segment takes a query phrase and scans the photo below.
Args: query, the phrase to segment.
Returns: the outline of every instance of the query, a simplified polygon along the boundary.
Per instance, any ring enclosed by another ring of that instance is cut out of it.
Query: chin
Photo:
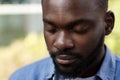
[[[60,64],[55,61],[53,61],[55,65],[55,67],[56,73],[57,73],[64,76],[64,77],[69,78],[73,78],[78,77],[78,73],[80,75],[81,73],[82,75],[82,73],[86,68],[87,67],[86,64],[80,63],[75,63],[64,65]]]

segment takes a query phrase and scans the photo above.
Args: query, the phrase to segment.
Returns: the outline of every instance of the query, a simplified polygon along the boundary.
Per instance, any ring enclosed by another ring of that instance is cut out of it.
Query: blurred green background
[[[43,33],[42,21],[41,12],[37,12],[38,9],[40,4],[40,0],[1,0],[0,3],[2,5],[13,5],[17,7],[16,5],[23,5],[21,6],[27,5],[29,8],[29,5],[32,5],[33,7],[37,5],[37,7],[35,7],[36,11],[36,12],[32,13],[32,11],[30,14],[25,12],[25,10],[22,14],[21,12],[17,13],[10,13],[8,12],[0,14],[0,60],[0,80],[8,80],[9,76],[16,70],[19,68],[36,61],[40,59],[44,58],[48,56],[48,54],[44,40]],[[120,0],[110,0],[109,3],[109,10],[112,10],[115,14],[115,25],[112,34],[106,37],[105,42],[109,47],[115,54],[120,55],[120,46],[119,48],[120,42],[120,32],[119,28],[120,22]],[[0,11],[4,11],[2,10],[1,9],[1,5],[0,7]]]

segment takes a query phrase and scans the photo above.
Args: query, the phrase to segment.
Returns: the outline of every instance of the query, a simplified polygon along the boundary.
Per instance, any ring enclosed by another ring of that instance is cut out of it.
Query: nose
[[[57,35],[56,39],[54,43],[54,46],[59,50],[63,51],[64,50],[72,49],[74,46],[73,41],[70,36],[70,34],[63,31],[61,31],[60,33],[59,31],[58,37]]]

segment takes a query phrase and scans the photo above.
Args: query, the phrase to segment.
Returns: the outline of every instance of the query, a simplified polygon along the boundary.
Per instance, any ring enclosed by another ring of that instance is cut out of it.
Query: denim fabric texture
[[[54,77],[55,72],[54,65],[52,61],[51,57],[46,58],[44,59],[33,63],[18,70],[12,74],[9,80],[53,80],[52,77]],[[111,52],[107,47],[106,50],[106,51],[104,59],[99,70],[95,76],[96,78],[96,80],[120,80],[120,57],[117,56],[112,53]]]

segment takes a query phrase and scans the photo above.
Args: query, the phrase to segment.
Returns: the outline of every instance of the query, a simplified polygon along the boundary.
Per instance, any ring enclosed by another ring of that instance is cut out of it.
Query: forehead
[[[76,19],[80,17],[83,18],[81,17],[86,17],[91,18],[93,16],[95,17],[96,15],[96,18],[99,12],[98,8],[97,7],[97,0],[43,0],[43,17],[46,18],[50,18],[50,19],[58,17],[56,18],[59,19],[73,19],[73,16],[75,20]]]

